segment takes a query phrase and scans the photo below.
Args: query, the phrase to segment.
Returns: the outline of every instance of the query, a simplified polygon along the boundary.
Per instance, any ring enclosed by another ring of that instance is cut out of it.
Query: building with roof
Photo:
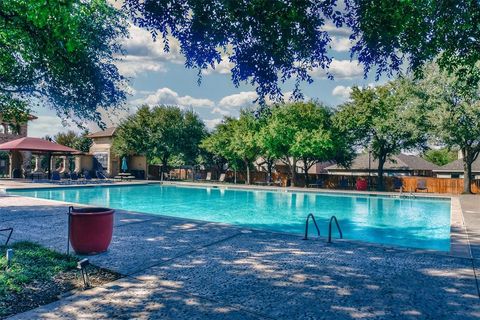
[[[120,173],[121,169],[121,159],[113,151],[112,147],[116,132],[116,127],[109,127],[102,131],[95,132],[88,135],[87,137],[92,139],[92,144],[90,148],[89,153],[93,158],[92,171],[101,171],[108,176],[114,177]],[[146,157],[142,155],[132,155],[127,157],[128,171],[134,174],[138,178],[142,179],[146,177],[147,165]]]
[[[433,171],[440,168],[440,167],[416,155],[409,155],[401,153],[392,157],[388,160],[386,162],[384,166],[384,175],[389,176],[432,176],[434,175]],[[368,154],[359,154],[353,161],[349,169],[336,164],[326,167],[325,169],[329,174],[338,175],[351,175],[356,176],[373,175],[371,176],[377,175],[378,161]]]
[[[460,158],[443,166],[439,168],[434,170],[434,174],[435,174],[437,178],[464,178],[464,165],[463,160],[464,159]],[[472,173],[473,179],[480,179],[480,156],[472,164]]]
[[[29,117],[27,122],[19,124],[9,121],[4,120],[0,113],[0,144],[1,144],[25,137],[28,135],[28,121],[30,121],[37,119],[37,117],[32,115],[27,116]],[[15,162],[12,165],[15,167],[19,167],[23,160],[22,154],[18,151],[15,151],[8,155],[5,153],[0,155],[0,176],[8,176],[10,171],[11,162]]]

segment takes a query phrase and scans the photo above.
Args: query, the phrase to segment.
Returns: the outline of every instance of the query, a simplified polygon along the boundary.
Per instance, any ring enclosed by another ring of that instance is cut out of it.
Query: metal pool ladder
[[[332,221],[335,221],[335,223],[337,227],[340,237],[340,239],[343,239],[343,235],[342,231],[340,227],[337,219],[336,216],[332,216],[329,223],[329,228],[328,241],[326,242],[331,243],[332,241],[331,242],[332,230]]]
[[[320,236],[320,231],[316,222],[314,215],[311,213],[309,213],[306,220],[305,232],[305,236],[304,236],[303,240],[308,240],[308,233],[309,221],[310,217],[311,217],[317,231],[318,236]]]

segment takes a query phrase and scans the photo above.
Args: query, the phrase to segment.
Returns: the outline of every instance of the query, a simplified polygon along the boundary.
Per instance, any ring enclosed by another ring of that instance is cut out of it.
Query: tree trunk
[[[468,156],[464,157],[464,189],[463,193],[467,194],[471,194],[472,192],[471,187],[472,167],[472,162],[471,157],[470,155],[466,155]]]
[[[308,188],[309,182],[309,177],[308,173],[309,167],[306,160],[304,158],[303,162],[303,166],[305,181],[305,187]]]
[[[146,163],[145,178],[147,180],[149,180],[149,176],[148,178],[149,172],[149,162],[147,156],[145,159]]]
[[[251,183],[250,173],[249,162],[248,160],[244,160],[244,161],[246,168],[246,173],[247,177],[246,182],[247,185],[250,185]]]
[[[293,158],[293,161],[291,165],[290,164],[291,176],[291,186],[296,186],[296,167],[297,159],[295,158]]]
[[[384,165],[386,161],[386,156],[380,156],[378,160],[379,160],[379,162],[377,170],[377,190],[380,191],[384,191],[384,179],[383,175],[384,171]]]
[[[164,177],[163,173],[166,172],[167,168],[168,160],[168,156],[164,156],[162,159],[161,172],[161,181],[165,180],[164,179]]]
[[[272,174],[273,166],[273,162],[272,160],[268,160],[267,162],[267,166],[268,182],[271,183],[272,181]]]

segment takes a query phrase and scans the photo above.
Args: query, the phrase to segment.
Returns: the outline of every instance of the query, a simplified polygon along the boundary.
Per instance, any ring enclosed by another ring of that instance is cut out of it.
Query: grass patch
[[[11,264],[7,269],[6,249],[5,245],[0,247],[0,251],[2,255],[0,259],[0,296],[13,292],[19,293],[24,286],[34,281],[48,280],[53,276],[61,272],[75,269],[77,260],[74,257],[61,254],[45,248],[37,244],[28,242],[19,242],[12,245],[11,249],[14,249],[14,256]]]
[[[57,300],[61,295],[73,290],[81,289],[83,284],[76,266],[78,261],[77,257],[58,253],[34,243],[26,242],[18,242],[8,247],[0,246],[0,319],[11,315],[26,311]],[[120,275],[110,271],[91,265],[87,268],[92,287],[119,279]],[[7,269],[6,250],[10,248],[14,249],[14,258]]]

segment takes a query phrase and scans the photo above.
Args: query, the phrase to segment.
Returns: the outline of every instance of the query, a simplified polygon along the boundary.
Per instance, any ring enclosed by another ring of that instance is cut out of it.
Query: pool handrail
[[[320,236],[320,231],[316,222],[314,215],[311,213],[310,212],[307,216],[306,221],[305,231],[305,235],[303,239],[304,240],[308,240],[308,233],[309,221],[310,217],[311,217],[317,231],[318,236]]]
[[[338,230],[339,231],[340,239],[343,239],[343,235],[342,231],[340,227],[337,219],[336,216],[332,216],[330,219],[329,226],[328,243],[332,243],[331,239],[332,233],[332,221],[334,220]]]

